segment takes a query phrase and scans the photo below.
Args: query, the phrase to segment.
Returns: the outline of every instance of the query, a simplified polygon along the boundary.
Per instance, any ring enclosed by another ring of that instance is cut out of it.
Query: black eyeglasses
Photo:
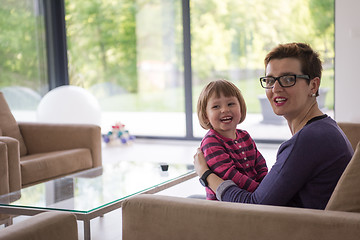
[[[278,81],[281,87],[290,87],[295,85],[296,83],[296,79],[299,78],[310,79],[310,76],[308,75],[284,75],[286,76],[274,77],[261,77],[260,80],[261,86],[266,89],[270,89],[274,87],[276,81]]]

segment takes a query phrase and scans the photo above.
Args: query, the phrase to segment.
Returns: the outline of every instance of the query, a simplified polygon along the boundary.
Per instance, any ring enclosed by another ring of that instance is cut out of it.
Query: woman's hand
[[[209,170],[209,168],[207,164],[203,153],[200,148],[198,148],[196,154],[194,156],[194,162],[195,170],[198,176],[201,177],[205,172],[205,171]]]

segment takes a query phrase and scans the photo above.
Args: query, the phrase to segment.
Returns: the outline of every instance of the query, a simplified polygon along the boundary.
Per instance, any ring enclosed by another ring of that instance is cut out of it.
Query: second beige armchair
[[[98,167],[102,166],[101,153],[101,130],[99,126],[88,124],[56,124],[34,123],[17,123],[14,118],[8,106],[2,93],[0,92],[0,179],[0,195],[19,190],[24,187],[86,169]]]

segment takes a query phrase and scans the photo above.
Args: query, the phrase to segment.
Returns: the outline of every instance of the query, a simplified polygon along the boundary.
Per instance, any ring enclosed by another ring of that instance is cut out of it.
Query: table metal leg
[[[88,219],[84,220],[84,240],[90,240],[91,238],[90,222],[90,221],[91,220]]]
[[[5,223],[5,227],[7,227],[13,224],[13,216],[10,216]]]

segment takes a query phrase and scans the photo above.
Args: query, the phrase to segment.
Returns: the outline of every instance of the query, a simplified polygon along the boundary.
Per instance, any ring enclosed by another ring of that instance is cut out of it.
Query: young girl
[[[209,129],[201,143],[201,148],[210,170],[225,180],[231,180],[236,183],[239,187],[253,193],[268,171],[265,160],[257,148],[255,143],[248,132],[236,128],[238,124],[244,121],[246,114],[246,105],[240,90],[232,83],[226,80],[217,80],[209,83],[202,91],[199,97],[197,108],[197,112],[200,124],[205,129]],[[210,188],[206,187],[206,195],[208,200],[216,200],[215,194]]]

